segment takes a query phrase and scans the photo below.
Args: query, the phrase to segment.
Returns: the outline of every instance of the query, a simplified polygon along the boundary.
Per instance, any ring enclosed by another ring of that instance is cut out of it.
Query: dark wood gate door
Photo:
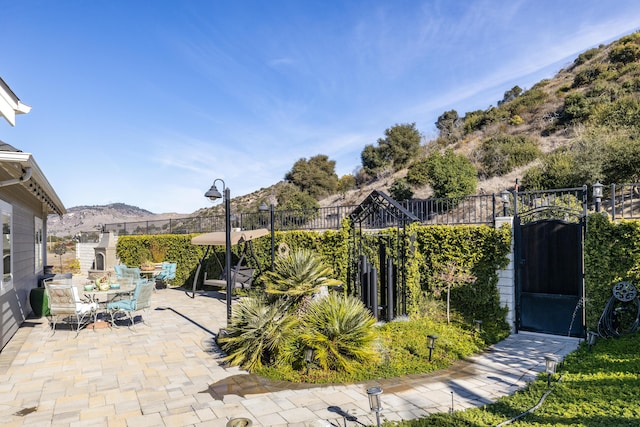
[[[519,330],[531,331],[563,335],[584,336],[584,317],[582,308],[583,286],[583,221],[571,223],[555,219],[545,220],[524,224],[516,217],[514,227],[516,263],[516,287],[517,321]]]

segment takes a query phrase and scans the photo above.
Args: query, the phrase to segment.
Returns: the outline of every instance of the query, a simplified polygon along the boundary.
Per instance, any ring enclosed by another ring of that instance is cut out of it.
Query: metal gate
[[[586,219],[586,187],[571,189],[567,189],[542,192],[529,192],[515,193],[514,214],[514,243],[516,282],[516,329],[561,335],[584,336],[585,330],[584,299],[584,275],[583,248]]]

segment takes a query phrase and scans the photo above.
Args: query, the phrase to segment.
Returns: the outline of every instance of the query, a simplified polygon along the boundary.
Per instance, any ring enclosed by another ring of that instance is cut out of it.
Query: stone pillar
[[[509,259],[509,263],[505,269],[498,271],[498,283],[497,285],[500,297],[500,302],[501,306],[509,308],[506,317],[506,321],[510,326],[512,334],[516,331],[515,316],[516,301],[515,300],[515,282],[514,259],[513,226],[513,217],[496,217],[495,222],[495,227],[498,228],[507,223],[510,227],[512,239],[511,240],[511,248],[508,257]]]

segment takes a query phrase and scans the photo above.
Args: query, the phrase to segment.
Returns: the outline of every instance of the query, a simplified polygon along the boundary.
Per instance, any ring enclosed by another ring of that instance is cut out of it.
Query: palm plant
[[[286,256],[276,259],[274,271],[266,272],[265,276],[266,290],[267,293],[284,296],[289,302],[289,305],[298,305],[301,301],[319,291],[322,286],[329,286],[341,284],[340,282],[329,277],[333,274],[332,269],[326,265],[320,256],[309,250],[305,249],[299,249]]]
[[[222,360],[251,371],[273,362],[282,348],[289,339],[299,322],[297,318],[289,313],[282,307],[286,304],[284,300],[278,300],[273,303],[269,304],[261,297],[245,297],[234,308],[234,312],[227,330],[227,336],[218,338],[218,342],[227,354]]]
[[[300,337],[306,346],[313,349],[315,362],[324,369],[349,371],[353,369],[356,362],[365,362],[377,359],[377,354],[373,346],[376,336],[374,328],[375,320],[367,308],[357,298],[332,293],[325,297],[314,300],[310,305],[302,321],[302,332]]]

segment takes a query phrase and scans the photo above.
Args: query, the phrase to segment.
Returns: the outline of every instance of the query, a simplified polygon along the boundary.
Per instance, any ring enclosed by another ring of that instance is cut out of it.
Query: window
[[[42,218],[36,217],[34,219],[34,245],[35,243],[34,252],[34,257],[35,263],[34,268],[34,272],[37,273],[41,272],[43,268],[43,257],[44,253],[43,240],[43,222]]]
[[[0,284],[0,294],[4,293],[13,287],[12,276],[13,265],[12,248],[12,205],[0,200],[0,215],[2,223],[2,247],[3,261],[1,265],[0,277],[2,277]]]

